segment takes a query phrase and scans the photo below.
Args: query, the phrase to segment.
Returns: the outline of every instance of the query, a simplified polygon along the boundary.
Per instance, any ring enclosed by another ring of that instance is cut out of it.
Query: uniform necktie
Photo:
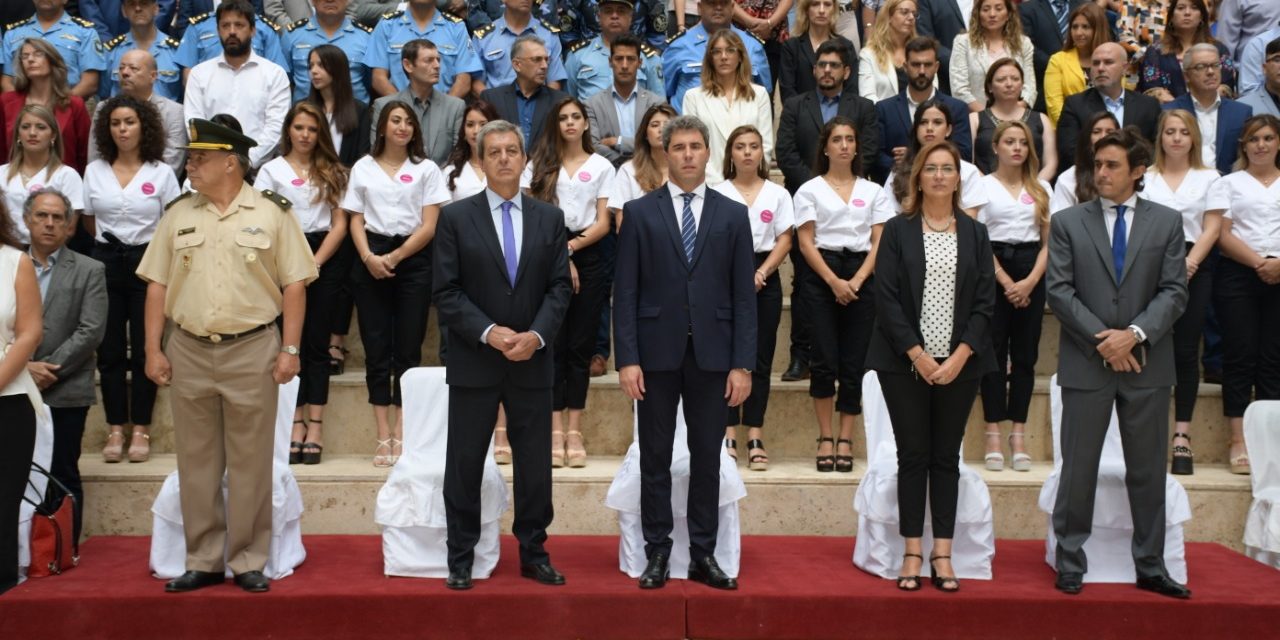
[[[682,240],[687,259],[691,263],[694,251],[697,231],[691,204],[695,196],[693,193],[683,193],[684,204],[682,215]]]
[[[517,263],[517,256],[516,243],[513,220],[511,210],[514,205],[511,201],[505,201],[501,203],[502,215],[503,241],[504,256],[509,282],[514,286],[516,279]]]
[[[1066,0],[1054,0],[1053,7],[1057,20],[1057,25],[1062,39],[1066,40],[1068,33],[1068,19],[1069,13]]]
[[[1112,250],[1117,284],[1121,281],[1123,273],[1127,243],[1126,234],[1126,224],[1124,216],[1127,208],[1125,205],[1116,205],[1115,209],[1117,213],[1117,217],[1113,227]]]

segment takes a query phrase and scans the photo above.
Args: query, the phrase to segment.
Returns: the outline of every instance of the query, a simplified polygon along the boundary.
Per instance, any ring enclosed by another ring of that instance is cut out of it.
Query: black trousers
[[[98,349],[98,366],[105,418],[110,425],[151,425],[157,386],[145,375],[145,302],[147,283],[138,277],[135,272],[148,245],[131,246],[117,243],[97,243],[92,256],[104,264],[108,299],[108,310],[104,337]]]
[[[1036,365],[1046,299],[1045,281],[1042,277],[1031,293],[1028,306],[1020,309],[1013,306],[1005,297],[1002,291],[996,291],[995,308],[990,328],[998,368],[981,379],[981,395],[985,421],[991,423],[1006,421],[1025,424],[1034,387]],[[993,251],[1005,272],[1016,281],[1026,278],[1033,269],[1040,249],[1040,243],[1009,244],[992,242]]]
[[[351,275],[351,252],[346,251],[344,244],[321,268],[317,279],[307,287],[305,316],[302,334],[300,380],[297,406],[310,405],[322,406],[327,404],[329,393],[329,337],[334,328],[338,301],[344,282]],[[305,234],[313,254],[318,251],[329,232],[323,231]]]
[[[609,294],[609,280],[608,265],[602,250],[597,243],[575,252],[571,259],[578,272],[579,291],[572,296],[553,349],[554,363],[553,410],[584,409],[588,389],[590,360],[595,353],[602,307]]]
[[[960,450],[970,411],[977,395],[979,380],[956,381],[948,385],[931,385],[912,374],[882,373],[879,377],[887,408],[892,422],[898,461],[898,490],[900,534],[908,538],[922,537],[927,493],[932,513],[932,533],[935,538],[950,539],[954,537],[958,493]]]
[[[611,353],[611,296],[616,265],[617,241],[616,229],[612,229],[595,245],[599,246],[605,262],[606,276],[605,290],[606,294],[601,308],[600,323],[597,334],[595,355],[600,355],[607,360]]]
[[[728,407],[727,426],[742,424],[749,427],[763,427],[771,386],[771,367],[777,340],[777,332],[782,310],[782,291],[779,274],[775,271],[766,279],[765,284],[757,293],[757,325],[758,329],[757,360],[752,372],[752,391],[741,407]],[[755,264],[757,268],[766,260],[769,253],[756,253]]]
[[[811,317],[813,342],[810,384],[810,396],[814,398],[829,398],[836,396],[836,409],[843,414],[857,415],[861,413],[862,376],[875,315],[872,279],[868,279],[861,288],[858,299],[846,305],[839,304],[829,286],[810,268],[802,292]],[[821,250],[824,261],[837,277],[851,279],[868,256],[866,252]],[[838,396],[836,388],[837,379],[839,383]]]
[[[340,288],[333,303],[334,322],[331,328],[333,334],[344,336],[349,334],[351,322],[354,312],[354,279],[346,275],[342,280]],[[357,260],[357,253],[351,236],[348,232],[338,253],[346,253],[348,264]]]
[[[75,498],[73,534],[78,541],[82,528],[82,519],[84,495],[80,472],[78,466],[81,450],[81,443],[89,407],[73,407],[67,408],[51,407],[51,412],[54,434],[53,448],[49,472],[59,481],[64,484]],[[62,491],[50,486],[46,492],[47,497],[46,504],[51,508],[55,506],[52,500],[62,497]]]
[[[690,460],[690,481],[687,510],[691,560],[695,562],[714,555],[718,532],[720,450],[727,406],[724,393],[728,371],[703,371],[697,365],[691,336],[680,369],[673,371],[645,372],[645,399],[637,402],[641,481],[641,512],[646,554],[649,558],[657,551],[670,552],[672,545],[670,535],[674,525],[671,503],[671,469],[676,421],[676,412],[682,398]]]
[[[806,366],[810,365],[811,345],[811,315],[807,296],[804,292],[805,284],[812,271],[802,254],[798,242],[793,244],[789,257],[793,267],[791,306],[790,349],[790,358],[793,363],[800,363]]]
[[[481,535],[481,491],[484,465],[493,433],[499,403],[506,407],[508,437],[513,453],[513,481],[515,512],[512,530],[519,543],[521,564],[544,564],[550,561],[544,545],[554,512],[551,500],[552,476],[550,460],[551,392],[549,388],[521,388],[505,380],[500,386],[481,388],[449,386],[448,438],[443,492],[447,517],[448,564],[451,569],[472,568],[474,549]]]
[[[431,297],[432,277],[431,250],[429,246],[399,263],[392,278],[374,279],[363,262],[353,261],[352,273],[361,337],[366,352],[366,382],[369,393],[369,403],[376,406],[401,405],[399,378],[407,369],[421,365],[421,345],[425,336]],[[408,237],[389,237],[367,232],[369,249],[375,254],[382,255],[402,245]]]
[[[1175,418],[1176,422],[1191,422],[1194,413],[1200,381],[1200,348],[1207,314],[1209,310],[1213,288],[1212,284],[1217,261],[1212,252],[1188,283],[1189,295],[1186,310],[1175,323],[1173,329],[1173,339],[1176,374],[1176,385],[1174,390]],[[1187,243],[1187,251],[1191,249],[1194,243]]]
[[[30,400],[26,394],[0,396],[0,415],[4,416],[4,439],[0,449],[0,594],[18,584],[18,540],[17,533],[20,507],[27,488],[34,451],[36,432],[35,414]]]
[[[1280,399],[1280,331],[1275,330],[1280,316],[1280,285],[1266,285],[1253,270],[1225,257],[1218,265],[1213,295],[1223,331],[1224,360],[1222,390],[1225,417],[1242,417],[1253,395],[1259,400]]]

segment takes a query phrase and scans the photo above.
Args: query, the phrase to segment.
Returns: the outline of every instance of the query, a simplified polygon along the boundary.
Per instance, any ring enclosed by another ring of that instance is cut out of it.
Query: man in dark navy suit
[[[614,299],[614,331],[620,384],[627,396],[637,401],[641,475],[641,512],[648,564],[639,581],[641,588],[660,588],[667,582],[673,524],[670,470],[678,404],[682,399],[690,456],[690,483],[687,507],[691,565],[688,578],[722,589],[736,589],[738,583],[719,567],[714,557],[718,526],[720,445],[729,406],[739,406],[751,391],[751,369],[756,360],[756,313],[752,236],[746,207],[706,187],[705,172],[709,156],[707,126],[691,115],[670,120],[663,132],[663,145],[668,157],[670,181],[642,198],[626,203],[618,243]]]
[[[935,85],[935,79],[940,68],[939,57],[940,44],[933,37],[918,36],[908,41],[905,47],[905,64],[909,78],[908,84],[901,88],[899,95],[878,102],[875,107],[880,125],[881,139],[870,175],[874,181],[883,184],[897,160],[905,155],[911,145],[911,134],[917,106],[934,98],[947,106],[952,122],[952,132],[950,139],[958,148],[964,160],[972,161],[972,137],[969,126],[968,105],[939,91]]]
[[[515,514],[512,530],[519,542],[521,575],[544,584],[564,585],[564,577],[552,567],[544,545],[553,516],[550,450],[553,362],[548,343],[557,335],[572,293],[563,211],[519,193],[519,177],[527,161],[519,126],[499,120],[486,124],[477,135],[479,153],[488,184],[484,191],[442,209],[434,241],[434,295],[442,327],[447,327],[449,350],[446,377],[449,388],[448,439],[443,493],[446,512],[449,575],[446,584],[450,589],[470,589],[474,548],[481,534],[481,491],[483,471],[500,402],[507,411],[509,437],[515,459],[514,474]]]

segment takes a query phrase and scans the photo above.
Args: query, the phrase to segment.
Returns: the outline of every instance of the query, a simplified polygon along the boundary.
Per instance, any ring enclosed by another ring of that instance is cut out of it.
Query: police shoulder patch
[[[258,13],[257,18],[270,28],[277,33],[281,31],[281,27],[265,16]]]
[[[641,44],[641,50],[642,54],[646,57],[661,57],[661,52],[656,49],[646,42]]]
[[[559,25],[555,25],[545,20],[540,20],[539,22],[552,33],[558,34],[562,31]]]
[[[73,22],[80,26],[85,27],[91,29],[97,29],[93,22],[80,17],[74,16],[69,16]]]
[[[161,42],[166,48],[177,49],[180,45],[179,41],[171,37],[167,37]]]
[[[691,32],[687,29],[677,33],[673,36],[667,37],[667,44],[669,45],[673,43],[681,38]]]
[[[398,10],[382,14],[382,19],[392,19],[397,18],[404,15],[404,10]]]
[[[368,25],[357,21],[352,21],[352,25],[356,28],[361,30],[367,33],[371,33],[374,31],[374,27]]]
[[[127,34],[121,34],[107,41],[104,45],[107,50],[113,50],[117,47],[127,39]]]
[[[278,206],[283,210],[287,210],[291,208],[292,204],[290,200],[281,195],[270,190],[262,190],[261,194],[266,198]]]
[[[593,41],[589,39],[584,39],[573,42],[569,45],[568,50],[570,53],[575,52],[589,45]]]
[[[457,15],[450,12],[442,10],[438,12],[446,19],[452,22],[458,23],[463,22],[463,18]]]
[[[310,18],[306,17],[289,24],[286,28],[287,32],[291,32],[297,29],[306,26],[309,22]]]
[[[167,211],[176,204],[181,201],[195,194],[195,191],[186,191],[166,204],[164,208]]]
[[[494,23],[491,22],[474,31],[474,36],[477,38],[483,38],[485,37],[494,31],[495,27]]]
[[[207,19],[213,14],[210,13],[205,13],[189,18],[189,25],[193,25],[202,22]]]
[[[11,30],[18,27],[31,23],[35,20],[34,14],[33,16],[24,20],[21,20],[5,25],[5,31]]]

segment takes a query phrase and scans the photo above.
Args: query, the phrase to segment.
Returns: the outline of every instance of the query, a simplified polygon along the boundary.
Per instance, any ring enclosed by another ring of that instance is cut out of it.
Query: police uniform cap
[[[634,9],[634,2],[631,0],[599,0],[598,5],[602,7],[607,4],[620,4],[625,5],[630,8]]]
[[[230,152],[235,154],[247,156],[250,148],[258,146],[256,141],[234,130],[205,119],[190,119],[189,124],[189,143],[182,147],[189,150],[206,150]]]

